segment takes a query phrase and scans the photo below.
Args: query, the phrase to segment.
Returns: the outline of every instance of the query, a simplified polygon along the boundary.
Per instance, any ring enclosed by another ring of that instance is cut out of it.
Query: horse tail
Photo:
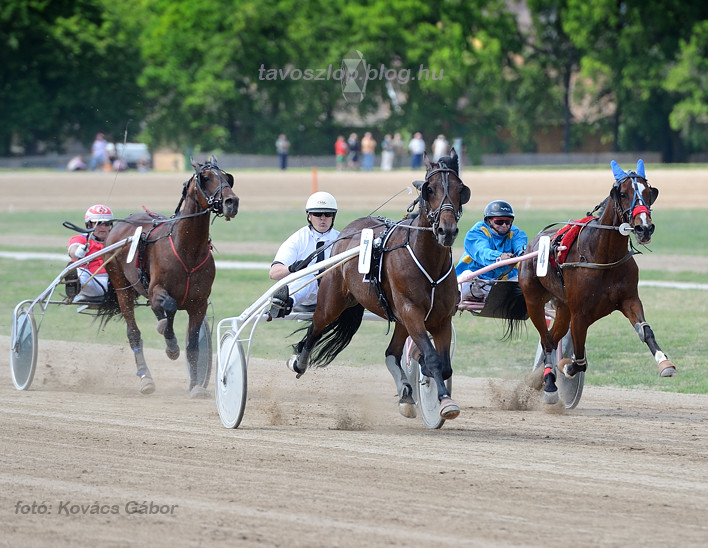
[[[119,303],[116,291],[109,279],[104,299],[99,308],[96,316],[99,322],[99,328],[102,329],[114,317],[122,315],[122,312]]]
[[[325,366],[332,362],[339,353],[346,348],[359,328],[363,319],[364,307],[360,304],[356,304],[355,306],[345,309],[339,317],[325,328],[321,336],[315,344],[311,353],[309,362],[311,366]],[[311,329],[311,326],[308,330],[308,335]]]
[[[505,300],[502,304],[502,316],[506,321],[506,328],[502,340],[506,341],[519,338],[521,329],[525,324],[525,320],[528,319],[528,314],[525,300],[521,288],[516,284],[514,290],[510,292]]]

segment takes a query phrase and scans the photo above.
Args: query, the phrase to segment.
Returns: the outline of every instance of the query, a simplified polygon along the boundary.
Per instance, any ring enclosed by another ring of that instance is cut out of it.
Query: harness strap
[[[407,242],[406,247],[411,257],[420,270],[426,277],[431,284],[432,287],[431,292],[431,300],[430,307],[424,319],[426,322],[434,306],[435,290],[437,286],[449,276],[453,269],[453,262],[451,258],[451,264],[449,269],[439,280],[435,281],[433,279],[424,268],[417,258],[413,250]],[[450,250],[450,256],[452,253]]]
[[[169,236],[169,240],[174,254],[179,261],[183,268],[187,276],[185,288],[185,292],[182,300],[179,306],[183,306],[186,301],[190,285],[191,275],[204,265],[212,254],[208,251],[206,256],[204,260],[199,264],[195,267],[189,270],[179,255],[175,247],[173,239],[171,233]]]
[[[569,267],[581,267],[599,269],[608,269],[613,268],[622,264],[630,259],[635,253],[634,249],[629,249],[628,254],[621,259],[615,262],[606,264],[592,263],[582,262],[564,263],[559,265],[559,268],[563,269]]]

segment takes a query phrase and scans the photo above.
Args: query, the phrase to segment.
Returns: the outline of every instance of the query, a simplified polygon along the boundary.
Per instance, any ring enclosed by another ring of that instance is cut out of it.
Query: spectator
[[[91,159],[89,168],[92,172],[98,168],[102,170],[104,165],[108,162],[107,147],[107,143],[103,133],[98,133],[92,145],[91,154]]]
[[[383,139],[381,143],[382,152],[381,159],[381,167],[382,171],[389,171],[393,168],[394,154],[394,149],[393,140],[390,134],[386,134]]]
[[[279,158],[279,165],[281,170],[285,170],[287,167],[287,161],[290,148],[291,145],[286,136],[286,135],[281,133],[275,143],[276,150]]]
[[[361,141],[362,163],[362,168],[366,171],[370,171],[374,168],[375,154],[375,150],[377,143],[370,132],[366,132]]]
[[[361,150],[360,146],[360,142],[357,134],[353,132],[350,135],[347,142],[348,148],[348,167],[355,169],[359,169],[359,155]]]
[[[343,135],[339,135],[336,141],[334,146],[336,163],[336,167],[337,171],[342,171],[346,166],[348,151],[348,145]]]
[[[396,132],[393,137],[392,143],[393,147],[393,164],[394,168],[400,168],[402,164],[402,160],[404,156],[405,152],[405,146],[402,138],[400,133]]]
[[[433,151],[433,161],[436,162],[442,157],[447,155],[449,151],[449,144],[442,133],[434,140],[432,147]]]
[[[422,165],[423,154],[425,153],[425,143],[420,132],[416,132],[413,137],[409,142],[408,149],[411,155],[411,169],[419,169]]]
[[[81,155],[72,158],[67,164],[67,171],[77,171],[86,170],[87,167]]]

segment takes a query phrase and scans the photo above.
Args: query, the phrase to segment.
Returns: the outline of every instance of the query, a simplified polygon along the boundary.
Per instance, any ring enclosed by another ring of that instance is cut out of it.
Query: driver
[[[94,230],[88,234],[77,234],[70,239],[68,247],[69,258],[74,262],[103,249],[105,240],[113,224],[114,217],[110,208],[101,204],[96,204],[87,209],[84,219],[86,228]],[[72,302],[79,302],[94,301],[102,299],[106,291],[108,282],[108,276],[103,266],[103,255],[94,259],[88,263],[77,268],[81,289]]]
[[[468,270],[475,271],[491,264],[523,254],[528,242],[527,235],[517,226],[513,224],[514,218],[514,212],[512,207],[507,201],[496,200],[489,203],[484,209],[484,219],[478,222],[467,232],[464,243],[464,252],[456,267],[457,276]],[[518,280],[518,270],[515,265],[507,265],[489,271],[468,282],[463,283],[461,289],[462,300],[471,300],[484,301],[492,286],[489,280]]]
[[[338,207],[335,198],[328,192],[316,192],[308,198],[305,208],[307,224],[289,237],[279,248],[270,267],[269,276],[271,280],[279,280],[311,264],[322,261],[330,257],[331,247],[326,246],[340,235],[333,227]],[[315,306],[319,284],[314,282],[308,284],[302,289],[290,295],[290,291],[313,279],[316,275],[312,274],[297,280],[279,290],[272,298],[271,316],[283,317],[290,313],[294,307],[310,307]],[[304,262],[319,246],[325,248],[309,261]]]

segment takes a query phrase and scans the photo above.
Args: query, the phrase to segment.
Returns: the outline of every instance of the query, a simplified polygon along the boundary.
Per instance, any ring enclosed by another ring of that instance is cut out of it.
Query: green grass
[[[675,361],[680,375],[673,379],[658,379],[656,363],[627,320],[619,312],[597,322],[589,330],[587,347],[589,367],[585,382],[589,385],[603,385],[693,393],[708,393],[706,319],[708,315],[708,294],[704,291],[689,291],[642,287],[640,291],[648,320],[662,349]],[[501,321],[473,317],[467,313],[455,316],[457,344],[453,365],[457,375],[521,379],[529,370],[536,350],[537,336],[529,321],[519,340],[502,341],[504,326]],[[219,253],[216,259],[270,262],[272,246],[304,224],[302,211],[264,212],[243,211],[230,224],[218,219],[212,226],[212,237],[218,251],[221,242],[268,243],[262,253],[253,245],[244,253]],[[0,278],[4,282],[0,297],[0,329],[9,336],[13,308],[19,301],[36,298],[65,266],[65,260],[48,261],[0,259]],[[708,256],[708,225],[685,220],[705,218],[705,211],[686,211],[656,210],[654,216],[657,228],[651,247],[652,252],[664,255]],[[64,254],[65,247],[45,244],[46,235],[67,240],[73,234],[60,226],[63,220],[80,221],[84,212],[78,211],[43,212],[41,216],[29,213],[0,213],[0,234],[5,235],[1,250],[21,250],[12,243],[12,235],[36,237],[31,248],[21,247],[22,251],[46,251]],[[42,354],[42,340],[59,340],[108,344],[127,344],[124,322],[114,321],[101,332],[91,318],[76,313],[75,308],[54,306],[48,309],[42,320],[39,341]],[[217,274],[211,298],[215,320],[238,315],[273,285],[264,271],[221,270]],[[336,363],[383,364],[383,355],[389,339],[386,322],[365,322],[351,344],[337,359]],[[293,322],[275,322],[260,325],[254,338],[252,356],[284,361],[290,353],[290,346],[299,340],[300,335],[291,335],[292,331],[304,325]],[[531,236],[548,224],[583,216],[580,211],[519,211],[516,222]],[[154,330],[154,317],[146,306],[137,310],[137,319],[147,347],[163,348],[163,340]],[[641,280],[669,280],[706,283],[705,276],[688,270],[676,273],[642,270]],[[339,213],[336,225],[341,228],[350,221],[370,211]],[[178,334],[186,332],[186,315],[178,313],[176,325]],[[460,222],[463,232],[477,220],[468,212]],[[384,211],[382,215],[399,218],[402,212]],[[456,258],[461,252],[461,238],[454,249]],[[130,212],[116,211],[118,218]]]

